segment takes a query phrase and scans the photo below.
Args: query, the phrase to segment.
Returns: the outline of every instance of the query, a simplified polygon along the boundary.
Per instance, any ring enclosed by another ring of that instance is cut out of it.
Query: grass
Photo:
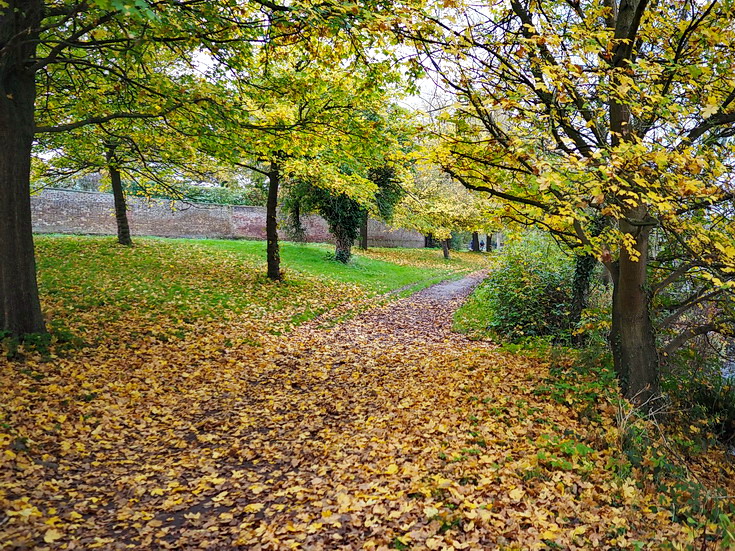
[[[97,343],[111,339],[121,342],[145,338],[169,340],[182,337],[211,323],[229,324],[240,323],[261,324],[277,335],[330,310],[398,289],[416,290],[428,284],[478,269],[482,260],[475,255],[460,253],[447,262],[437,250],[379,249],[356,254],[353,261],[346,265],[329,259],[330,245],[283,243],[281,252],[284,281],[275,283],[265,278],[265,242],[244,241],[137,238],[133,248],[121,247],[111,237],[71,236],[37,236],[36,242],[39,283],[42,302],[52,335],[61,340]]]
[[[454,317],[453,329],[458,332],[464,334],[473,339],[492,338],[495,334],[488,328],[488,320],[491,314],[484,296],[483,290],[484,284],[481,284],[468,298],[462,306],[455,312]]]
[[[457,272],[463,273],[476,269],[477,263],[471,254],[461,253],[448,261],[444,260],[440,251],[420,249],[371,249],[366,252],[355,249],[352,261],[347,265],[330,260],[327,256],[334,250],[330,244],[306,244],[283,242],[281,250],[281,260],[287,274],[292,271],[321,276],[344,283],[354,283],[377,292],[387,292],[428,279],[440,279]],[[248,241],[208,240],[197,242],[205,246],[257,259],[265,258],[265,241]]]

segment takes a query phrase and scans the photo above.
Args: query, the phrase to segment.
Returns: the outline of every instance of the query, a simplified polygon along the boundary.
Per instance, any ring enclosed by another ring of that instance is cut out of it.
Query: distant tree
[[[289,216],[291,231],[297,234],[304,232],[300,227],[300,217],[303,213],[316,212],[327,221],[330,231],[336,240],[335,259],[344,263],[348,262],[352,255],[352,247],[371,212],[385,221],[392,219],[395,207],[404,193],[398,178],[398,166],[385,164],[378,168],[367,169],[366,178],[372,185],[371,194],[358,196],[340,191],[338,187],[326,188],[316,180],[299,179],[293,182],[282,205]],[[343,177],[349,177],[346,172]]]
[[[471,250],[477,252],[481,251],[480,247],[480,243],[479,232],[472,232]]]
[[[231,102],[235,115],[226,119],[227,132],[214,132],[203,140],[208,147],[207,151],[221,160],[260,173],[268,179],[268,193],[266,222],[268,277],[275,280],[280,279],[280,259],[278,237],[278,219],[279,191],[290,182],[310,182],[337,197],[343,195],[361,202],[373,196],[376,186],[369,180],[363,167],[382,162],[394,150],[396,140],[386,129],[392,115],[385,82],[395,77],[389,66],[383,62],[367,63],[364,57],[340,42],[318,38],[284,46],[272,43],[260,51],[260,71],[234,81],[228,81],[223,73],[222,97]],[[340,238],[348,240],[351,233],[335,229]],[[292,229],[298,233],[298,224],[292,224]]]
[[[419,162],[412,168],[412,178],[403,184],[406,191],[402,199],[395,207],[395,219],[397,225],[415,230],[429,237],[426,246],[432,246],[437,240],[441,245],[445,258],[449,258],[452,231],[474,231],[490,229],[492,222],[487,216],[493,205],[483,197],[466,189],[443,172],[438,165],[426,162]]]
[[[360,224],[364,217],[365,210],[359,202],[344,193],[336,193],[310,185],[308,191],[303,195],[302,204],[306,209],[316,211],[327,221],[330,231],[335,239],[335,260],[346,263],[351,259],[352,254],[351,249],[358,236]]]

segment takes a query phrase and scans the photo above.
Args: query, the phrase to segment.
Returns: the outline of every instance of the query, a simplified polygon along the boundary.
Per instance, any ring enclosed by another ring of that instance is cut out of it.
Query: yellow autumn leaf
[[[512,500],[517,501],[521,500],[525,493],[524,489],[520,487],[516,487],[510,491],[508,495]]]
[[[243,511],[247,513],[255,513],[260,511],[264,508],[264,504],[262,503],[252,503],[243,507]]]
[[[52,543],[64,537],[63,533],[56,529],[52,528],[53,529],[48,529],[45,533],[43,538],[44,542],[48,543]]]
[[[432,506],[428,506],[423,509],[423,511],[425,516],[429,518],[433,518],[439,514],[439,510],[436,508]]]

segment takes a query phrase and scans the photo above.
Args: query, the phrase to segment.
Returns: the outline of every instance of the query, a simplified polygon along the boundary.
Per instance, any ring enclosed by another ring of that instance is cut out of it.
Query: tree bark
[[[428,248],[433,248],[434,246],[434,239],[432,234],[429,234],[425,236],[425,247]]]
[[[446,239],[442,240],[442,246],[443,256],[446,260],[450,258],[450,246],[451,240],[449,239]]]
[[[280,269],[280,255],[278,237],[277,217],[278,195],[280,180],[280,168],[277,162],[273,161],[270,166],[268,174],[268,194],[266,208],[266,228],[267,250],[267,274],[268,278],[274,281],[281,280],[282,276]]]
[[[114,201],[115,216],[116,218],[118,243],[127,246],[131,246],[132,242],[127,212],[126,200],[121,180],[121,176],[115,153],[115,146],[110,145],[107,150],[107,158],[108,168],[110,175]]]
[[[620,228],[623,232],[634,236],[638,260],[634,259],[625,247],[621,247],[620,259],[610,268],[613,282],[613,298],[612,325],[609,341],[613,356],[615,368],[623,395],[636,405],[650,410],[653,406],[652,400],[660,394],[659,377],[659,359],[656,346],[654,329],[650,317],[650,303],[646,286],[647,278],[647,261],[650,227],[633,225],[627,221],[621,219]],[[638,207],[630,212],[628,218],[641,216],[645,211],[644,207]]]
[[[608,263],[613,281],[613,291],[612,326],[609,340],[616,370],[624,396],[643,409],[651,410],[654,406],[653,401],[660,393],[659,378],[659,361],[653,326],[650,319],[650,305],[647,287],[647,270],[649,237],[652,226],[646,205],[641,204],[628,210],[618,224],[620,231],[633,238],[636,259],[629,252],[626,246],[621,246],[620,259],[614,264]],[[620,74],[627,69],[631,60],[642,15],[647,7],[648,0],[626,0],[619,2],[615,17],[615,37],[618,41],[611,59],[611,83],[614,89],[619,85]],[[613,148],[634,139],[629,106],[612,95],[609,106],[611,144]]]
[[[472,242],[471,247],[472,251],[477,252],[481,251],[480,250],[480,244],[479,233],[477,232],[473,232],[472,235]]]
[[[336,243],[335,254],[335,259],[343,263],[347,263],[352,258],[351,249],[353,242],[349,237],[344,236],[337,233],[335,236]]]
[[[369,214],[367,209],[364,214],[364,218],[361,222],[360,235],[360,247],[364,250],[368,250],[368,230]]]
[[[31,333],[42,333],[46,331],[40,305],[36,275],[30,201],[30,176],[31,150],[35,127],[34,117],[35,103],[35,75],[25,68],[35,56],[42,1],[17,1],[11,3],[0,17],[0,331],[18,337]]]

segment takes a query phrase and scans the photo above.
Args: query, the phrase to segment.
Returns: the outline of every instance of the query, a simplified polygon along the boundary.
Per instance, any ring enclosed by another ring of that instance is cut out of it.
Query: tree
[[[373,212],[382,220],[389,223],[393,218],[396,206],[404,196],[405,192],[398,178],[398,172],[395,166],[386,165],[378,168],[370,168],[367,178],[377,185],[378,190],[375,196]],[[360,231],[360,245],[363,250],[368,250],[368,222],[370,218],[371,212],[369,208],[364,208]]]
[[[732,206],[731,171],[735,91],[729,59],[735,51],[735,4],[716,0],[651,3],[646,0],[533,1],[513,0],[477,8],[467,4],[415,13],[414,27],[403,29],[427,58],[426,70],[436,73],[457,100],[440,127],[444,146],[435,158],[445,171],[471,189],[482,191],[504,204],[505,216],[547,229],[581,255],[592,254],[604,263],[613,280],[612,327],[609,340],[623,394],[638,404],[649,404],[659,393],[659,358],[650,300],[683,274],[696,274],[701,284],[709,282],[720,298],[729,295],[735,259],[732,225],[722,219]],[[652,234],[676,245],[677,255],[655,258],[650,248]]]
[[[339,37],[333,42],[320,39],[305,39],[297,44],[270,43],[259,52],[262,70],[234,82],[223,80],[222,96],[227,98],[227,89],[237,89],[229,98],[232,104],[226,123],[229,131],[223,135],[221,130],[204,138],[212,155],[267,176],[269,180],[266,229],[269,279],[280,279],[280,263],[277,227],[279,191],[284,184],[295,181],[314,186],[314,198],[341,197],[341,208],[349,210],[349,198],[363,204],[372,197],[377,188],[369,178],[365,167],[389,161],[398,141],[390,131],[391,112],[388,97],[388,84],[396,77],[387,62],[370,62]],[[341,247],[338,257],[342,258],[354,239],[350,231],[338,224],[332,228]],[[324,209],[331,209],[327,202],[320,202]]]
[[[417,231],[430,237],[432,242],[438,238],[441,243],[444,257],[449,258],[451,235],[453,231],[484,231],[492,227],[493,223],[488,216],[492,204],[478,194],[468,190],[441,170],[439,166],[428,162],[418,162],[413,168],[412,178],[404,183],[405,195],[395,209],[395,220],[397,225]]]
[[[155,43],[138,50],[120,52],[115,60],[115,71],[130,86],[121,86],[110,81],[109,76],[92,71],[82,76],[66,70],[54,76],[53,96],[36,112],[40,123],[48,121],[50,125],[37,127],[37,142],[34,149],[37,179],[54,183],[91,173],[107,172],[112,189],[120,245],[131,245],[123,179],[136,180],[138,189],[149,195],[162,190],[183,199],[184,193],[175,186],[183,176],[206,171],[211,165],[196,149],[194,140],[183,140],[173,127],[181,117],[200,117],[202,112],[199,103],[206,101],[206,83],[192,75],[187,66],[167,48]],[[126,113],[132,116],[98,120],[75,128],[56,127],[50,124],[61,113],[80,121],[91,105],[97,113]],[[168,98],[174,88],[178,93],[175,99]]]
[[[290,195],[298,197],[297,201],[301,209],[308,211],[314,211],[318,213],[327,221],[330,231],[335,239],[335,260],[346,264],[352,257],[351,249],[355,240],[357,239],[361,222],[364,218],[365,209],[359,202],[345,193],[338,193],[307,183],[303,183],[292,190]]]
[[[119,72],[115,62],[120,55],[140,51],[146,44],[163,43],[190,54],[194,41],[198,47],[210,47],[232,40],[246,41],[255,38],[261,25],[249,18],[261,5],[255,2],[247,8],[233,3],[190,2],[186,3],[165,2],[154,5],[138,0],[99,0],[92,2],[12,0],[0,4],[0,136],[4,145],[0,150],[0,291],[0,331],[16,335],[46,331],[37,290],[30,210],[30,170],[32,145],[35,132],[69,130],[89,124],[124,118],[141,118],[164,115],[167,107],[163,104],[148,113],[122,112],[90,114],[73,95],[65,98],[58,85],[75,78],[82,82],[88,74],[106,75],[109,83],[122,87],[135,87],[135,82]],[[77,110],[46,110],[54,122],[37,124],[37,108],[62,106],[64,102],[76,106]],[[170,92],[149,90],[155,97],[176,101]],[[74,116],[80,111],[86,111],[81,119]]]
[[[188,100],[189,87],[171,86],[163,78],[161,87],[150,88],[121,70],[120,59],[147,62],[146,51],[152,45],[164,45],[186,61],[201,54],[247,79],[255,70],[254,61],[262,59],[252,54],[261,44],[275,40],[294,44],[308,34],[327,44],[329,37],[351,28],[359,11],[339,4],[317,5],[299,0],[281,3],[265,0],[209,2],[205,1],[149,3],[143,0],[93,0],[89,2],[66,0],[12,0],[0,4],[0,136],[4,145],[0,152],[0,331],[16,335],[46,331],[38,297],[30,211],[30,164],[34,133],[73,130],[87,125],[127,119],[163,118],[174,109],[199,104]],[[103,113],[94,112],[94,104],[83,100],[95,94],[77,95],[86,82],[105,83],[103,93],[150,96],[146,111],[123,110]],[[218,103],[216,95],[208,95],[208,111],[198,120],[201,127],[215,111],[222,115],[228,106]],[[367,8],[365,22],[376,20]],[[189,73],[198,69],[192,60]],[[353,42],[360,44],[360,38],[353,35]],[[240,119],[247,126],[247,116]]]
[[[118,242],[123,245],[132,245],[126,202],[127,187],[134,181],[137,194],[149,196],[164,193],[175,198],[186,199],[186,192],[178,184],[204,174],[212,165],[189,144],[181,142],[160,119],[150,119],[144,122],[112,121],[61,133],[41,134],[37,142],[34,168],[35,180],[49,184],[59,184],[72,178],[104,172],[113,193]]]
[[[0,330],[14,335],[44,331],[45,327],[38,296],[30,211],[30,155],[34,132],[35,72],[27,70],[27,66],[35,61],[42,14],[42,2],[25,0],[0,7],[0,141],[4,144],[0,151]]]

